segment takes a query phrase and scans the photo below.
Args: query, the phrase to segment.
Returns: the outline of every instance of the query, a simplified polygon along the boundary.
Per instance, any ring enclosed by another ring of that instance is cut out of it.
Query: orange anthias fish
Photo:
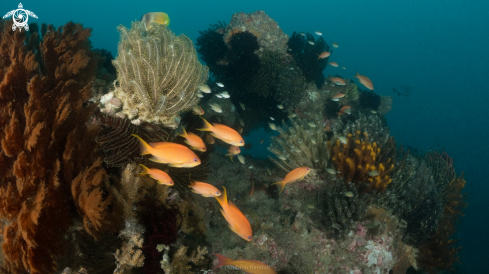
[[[339,93],[335,95],[334,95],[331,100],[334,101],[339,101],[339,99],[340,99],[346,96],[345,95],[344,93]]]
[[[199,151],[204,152],[206,151],[206,147],[203,141],[200,137],[193,133],[187,133],[184,127],[181,127],[182,131],[179,135],[180,136],[186,139],[184,142],[189,145],[192,149]]]
[[[361,75],[360,76],[358,72],[357,73],[354,77],[358,78],[361,84],[365,86],[366,88],[370,90],[374,90],[374,87],[372,82],[368,77]]]
[[[226,156],[230,156],[231,161],[233,161],[233,157],[234,155],[238,155],[241,152],[239,147],[237,146],[230,146],[230,148],[228,150],[228,154],[226,154]]]
[[[242,238],[247,241],[251,241],[252,237],[252,230],[251,226],[249,222],[242,212],[230,201],[228,201],[227,197],[227,193],[225,187],[223,187],[224,191],[222,196],[215,197],[222,207],[221,212],[228,223],[230,229]]]
[[[345,113],[350,114],[351,114],[351,107],[349,106],[343,106],[338,113],[338,115],[341,115]]]
[[[204,127],[197,130],[204,131],[208,131],[212,132],[210,134],[215,137],[231,145],[238,146],[244,146],[245,144],[243,139],[239,133],[235,130],[227,126],[221,124],[217,124],[215,123],[212,125],[202,117],[201,117],[204,122]]]
[[[330,62],[329,64],[333,67],[338,67],[339,66],[337,62]]]
[[[145,155],[150,154],[153,156],[150,160],[159,163],[168,164],[173,167],[194,167],[201,164],[201,161],[194,152],[185,146],[179,144],[168,142],[162,142],[154,143],[153,142],[151,146],[138,136],[134,134],[131,135],[138,139],[140,143],[141,155]]]
[[[339,77],[333,77],[329,76],[331,82],[336,85],[346,85],[346,84],[345,80]]]
[[[309,173],[311,169],[307,167],[300,167],[295,169],[288,173],[282,181],[274,183],[272,184],[277,184],[280,189],[279,195],[283,190],[285,186],[285,185],[301,180]]]
[[[152,168],[150,169],[145,166],[141,164],[140,165],[143,169],[143,171],[138,174],[143,175],[148,175],[152,178],[158,181],[159,184],[168,185],[173,187],[174,183],[170,176],[165,172],[161,170]]]
[[[324,52],[323,52],[319,55],[318,56],[318,60],[320,59],[324,59],[330,56],[331,53],[327,51]]]
[[[276,274],[273,268],[272,268],[266,264],[259,261],[253,260],[233,260],[217,253],[212,253],[218,258],[218,264],[213,268],[216,269],[220,267],[228,265],[233,266],[243,271],[248,274]]]
[[[190,183],[189,187],[192,188],[191,192],[202,195],[204,197],[216,197],[221,195],[221,193],[217,188],[210,184],[204,182],[194,181],[191,180]]]
[[[213,144],[215,143],[215,139],[209,134],[207,134],[206,137],[206,142],[209,144]]]
[[[204,115],[204,109],[203,111],[202,107],[198,106],[194,106],[192,109],[193,113],[196,115]]]

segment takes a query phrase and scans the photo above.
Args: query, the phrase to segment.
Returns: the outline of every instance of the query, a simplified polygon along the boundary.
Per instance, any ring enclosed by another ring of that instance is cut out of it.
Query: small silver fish
[[[245,110],[245,105],[241,103],[239,103],[242,110]]]
[[[373,170],[373,171],[368,172],[369,176],[376,177],[374,176],[379,176],[380,175],[378,171],[377,170]]]
[[[203,94],[199,93],[198,92],[197,97],[202,98],[204,97]]]
[[[276,120],[272,117],[269,118],[273,121]]]
[[[334,175],[336,174],[336,171],[332,168],[327,168],[326,170],[329,174]]]
[[[288,116],[289,118],[293,118],[296,117],[296,114],[292,113],[291,112]]]
[[[342,69],[346,69],[346,67],[342,66]]]
[[[316,126],[313,122],[309,122],[308,125],[311,127],[316,127]]]
[[[272,123],[269,123],[269,127],[273,130],[277,130],[276,125]]]
[[[315,33],[316,35],[321,36],[323,34],[321,32],[317,31]]]
[[[220,87],[224,87],[225,86],[221,83],[219,82],[215,83]]]
[[[309,41],[307,42],[311,45],[314,45],[314,42],[313,41]]]
[[[338,137],[339,141],[343,144],[347,144],[347,140],[346,137],[342,136]]]
[[[377,111],[373,110],[371,110],[372,115],[373,114],[377,114]]]
[[[292,67],[288,68],[291,70],[294,70],[294,68]]]
[[[238,154],[237,157],[238,159],[241,164],[245,164],[245,160],[244,156],[243,156],[240,154]]]
[[[277,106],[279,109],[283,109],[284,108],[283,105],[279,104],[281,105],[277,105]]]
[[[345,195],[345,196],[350,198],[354,196],[353,192],[349,191],[347,192],[342,193]]]
[[[228,92],[222,92],[220,95],[224,98],[230,98],[230,94],[229,96]]]
[[[198,86],[198,89],[203,92],[206,93],[211,93],[211,90],[208,85],[204,84],[202,84]]]
[[[222,109],[220,105],[216,104],[209,103],[209,105],[213,111],[217,112],[218,113],[222,113]]]
[[[216,94],[214,95],[218,98],[223,98],[221,94]]]
[[[311,143],[313,144],[317,144],[316,140],[315,139],[311,139]]]
[[[281,160],[285,161],[287,158],[283,155],[278,155],[277,157]]]
[[[240,124],[243,128],[245,124],[244,125],[244,120],[240,118],[239,121]]]
[[[249,169],[253,169],[254,167],[255,166],[251,165],[250,164]]]
[[[271,175],[272,175],[272,173],[268,167],[267,169],[266,169],[268,174]]]
[[[305,36],[305,33],[303,32],[298,33],[303,36]]]

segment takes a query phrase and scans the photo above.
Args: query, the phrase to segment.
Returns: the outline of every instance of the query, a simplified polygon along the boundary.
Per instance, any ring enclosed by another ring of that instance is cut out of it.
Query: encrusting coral
[[[12,21],[2,21],[0,32],[0,128],[5,129],[0,132],[0,215],[3,220],[2,227],[4,241],[2,247],[5,258],[4,270],[10,273],[53,273],[56,267],[55,259],[64,252],[64,236],[72,222],[72,193],[76,199],[75,204],[83,218],[87,230],[94,236],[108,228],[100,225],[107,211],[101,210],[107,206],[106,196],[102,195],[104,171],[97,159],[95,137],[101,129],[88,121],[98,106],[86,103],[91,98],[92,82],[95,76],[97,58],[91,50],[88,38],[91,31],[71,22],[57,29],[50,25],[41,27],[44,34],[41,40],[38,32],[32,32],[27,38],[25,32],[11,32]],[[75,185],[71,189],[71,184],[76,177]]]
[[[200,63],[191,40],[184,35],[175,36],[166,26],[158,24],[146,31],[143,22],[133,22],[130,30],[123,26],[119,27],[121,37],[118,47],[119,54],[113,63],[117,70],[118,76],[114,93],[116,97],[120,99],[123,105],[122,111],[135,125],[144,121],[148,122],[159,123],[171,128],[176,128],[178,123],[175,119],[179,113],[188,110],[198,103],[198,85],[205,83],[208,77],[208,68]]]

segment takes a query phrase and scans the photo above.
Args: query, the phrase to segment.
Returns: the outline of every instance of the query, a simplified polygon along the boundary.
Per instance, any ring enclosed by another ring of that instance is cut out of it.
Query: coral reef
[[[390,112],[392,108],[392,106],[393,100],[391,96],[381,96],[381,102],[379,107],[378,108],[378,113],[384,115]]]
[[[330,155],[326,145],[326,141],[324,133],[320,125],[320,121],[309,121],[298,118],[290,118],[291,126],[289,127],[282,121],[282,127],[277,126],[277,130],[280,134],[280,136],[272,138],[272,145],[267,149],[279,159],[268,157],[272,162],[286,172],[289,172],[294,169],[302,166],[306,166],[315,169],[322,170],[326,169]]]
[[[121,100],[123,105],[122,113],[135,123],[146,122],[160,123],[171,128],[175,128],[179,125],[175,119],[178,114],[189,109],[198,103],[197,86],[205,82],[208,76],[208,68],[200,64],[196,52],[190,39],[183,35],[175,36],[165,25],[158,25],[146,31],[143,24],[139,22],[133,22],[130,30],[120,25],[121,39],[118,46],[118,57],[113,61],[118,73],[117,84],[115,84],[114,96]]]
[[[130,269],[134,267],[139,267],[143,266],[144,258],[141,248],[143,247],[143,242],[142,233],[144,233],[144,228],[138,224],[137,224],[135,219],[127,219],[126,222],[126,226],[124,230],[122,230],[119,237],[125,238],[121,249],[117,249],[114,255],[116,259],[116,263],[117,267],[114,271],[115,274],[121,274]]]
[[[87,103],[91,96],[92,87],[91,82],[95,76],[97,58],[91,50],[89,40],[90,30],[71,22],[57,29],[52,26],[42,25],[42,38],[38,32],[32,32],[27,38],[25,33],[11,31],[11,21],[1,23],[3,27],[0,31],[0,49],[2,57],[0,61],[0,126],[5,129],[0,134],[1,149],[0,158],[0,214],[3,220],[2,228],[4,241],[2,247],[5,258],[4,269],[10,273],[52,273],[56,268],[55,258],[64,253],[64,236],[73,220],[71,194],[76,198],[76,205],[85,221],[86,229],[94,235],[106,229],[99,225],[106,212],[101,212],[107,205],[102,194],[104,172],[97,160],[95,137],[101,128],[91,123],[90,117],[96,109],[96,105]],[[80,175],[85,171],[96,171],[97,176]],[[75,187],[70,187],[76,177]]]
[[[262,10],[247,14],[241,12],[233,14],[229,24],[225,27],[223,40],[228,44],[236,33],[245,32],[249,32],[258,38],[259,48],[257,52],[261,59],[263,53],[266,51],[280,52],[282,56],[286,53],[287,47],[288,35],[284,34],[282,30],[277,23]]]
[[[322,52],[329,51],[329,47],[321,36],[317,41],[312,34],[308,33],[304,35],[294,32],[287,43],[288,47],[288,53],[292,55],[294,60],[302,72],[307,82],[315,82],[319,88],[324,82],[324,78],[322,75],[323,70],[325,69],[329,58],[319,59],[318,57]]]
[[[395,166],[396,146],[391,136],[387,148],[381,147],[375,142],[370,142],[367,132],[363,132],[363,137],[359,130],[357,130],[354,137],[350,132],[345,137],[346,143],[340,142],[339,137],[336,141],[334,146],[330,146],[330,151],[336,170],[338,173],[337,177],[342,177],[345,182],[353,182],[361,192],[376,190],[383,193],[389,183],[393,183],[390,175]],[[368,182],[368,187],[364,187],[364,182]]]

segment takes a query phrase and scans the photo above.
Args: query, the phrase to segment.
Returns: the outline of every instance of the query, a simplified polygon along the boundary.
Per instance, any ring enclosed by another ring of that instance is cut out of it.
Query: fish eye
[[[199,160],[196,158],[195,157],[194,162],[197,162]]]
[[[243,140],[240,140],[240,143],[243,143]]]
[[[308,171],[311,169],[307,168],[307,172]]]
[[[219,190],[217,193],[216,191],[216,194],[220,194]]]
[[[251,236],[246,237],[249,239],[251,239]]]

